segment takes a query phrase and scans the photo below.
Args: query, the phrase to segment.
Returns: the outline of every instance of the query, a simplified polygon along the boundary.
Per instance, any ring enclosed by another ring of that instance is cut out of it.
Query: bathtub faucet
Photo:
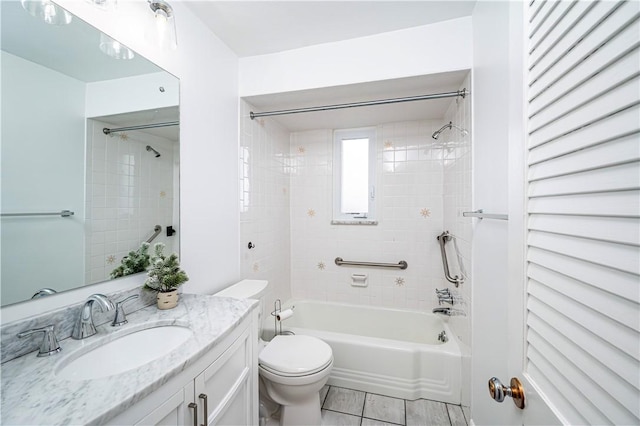
[[[449,307],[437,307],[439,308],[434,308],[432,312],[434,313],[441,314],[448,316],[466,316],[466,313],[462,310]]]

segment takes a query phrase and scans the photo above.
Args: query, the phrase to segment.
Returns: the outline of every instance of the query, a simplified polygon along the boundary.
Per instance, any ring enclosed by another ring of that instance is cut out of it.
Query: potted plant
[[[170,309],[176,307],[178,300],[178,288],[188,280],[188,276],[180,267],[177,254],[172,254],[167,257],[163,253],[165,246],[163,243],[156,243],[154,247],[154,254],[150,259],[150,266],[147,274],[148,276],[144,284],[145,289],[157,292],[157,304],[159,309]]]
[[[121,260],[121,264],[112,271],[110,275],[111,279],[117,278],[136,273],[145,271],[150,264],[150,256],[148,251],[150,244],[144,241],[136,251],[131,251]]]

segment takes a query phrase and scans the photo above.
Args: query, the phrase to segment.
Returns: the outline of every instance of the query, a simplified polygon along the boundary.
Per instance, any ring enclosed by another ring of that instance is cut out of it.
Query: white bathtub
[[[438,316],[432,313],[303,300],[293,300],[283,304],[283,309],[295,305],[294,315],[283,323],[283,329],[299,334],[315,336],[327,342],[332,348],[334,356],[334,366],[328,384],[411,400],[422,398],[460,405],[461,383],[461,352],[455,338],[446,323]],[[445,343],[438,341],[438,336],[444,330],[449,340]]]

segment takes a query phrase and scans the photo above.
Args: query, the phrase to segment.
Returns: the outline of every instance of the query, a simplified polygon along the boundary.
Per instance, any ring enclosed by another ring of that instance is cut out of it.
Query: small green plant
[[[151,256],[150,262],[151,264],[147,274],[148,276],[144,284],[144,288],[150,290],[158,292],[169,292],[175,290],[189,279],[187,275],[180,267],[178,257],[175,253],[167,257],[162,253],[165,247],[164,243],[156,243],[154,247],[154,255]]]
[[[148,251],[150,244],[144,241],[136,251],[131,251],[121,260],[121,264],[112,271],[110,275],[111,279],[117,278],[136,273],[145,271],[150,264],[150,256]]]

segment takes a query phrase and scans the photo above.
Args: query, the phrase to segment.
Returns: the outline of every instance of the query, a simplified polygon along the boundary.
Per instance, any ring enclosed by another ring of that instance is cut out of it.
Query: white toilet
[[[267,402],[273,401],[281,406],[280,425],[284,426],[303,425],[321,425],[321,412],[319,392],[328,380],[333,364],[333,354],[330,346],[322,340],[311,336],[297,335],[278,335],[269,342],[261,342],[259,357],[260,399]],[[260,299],[260,335],[262,331],[263,315],[270,310],[265,309],[264,296],[268,289],[268,280],[244,280],[216,294],[216,296],[231,297],[241,299]]]

